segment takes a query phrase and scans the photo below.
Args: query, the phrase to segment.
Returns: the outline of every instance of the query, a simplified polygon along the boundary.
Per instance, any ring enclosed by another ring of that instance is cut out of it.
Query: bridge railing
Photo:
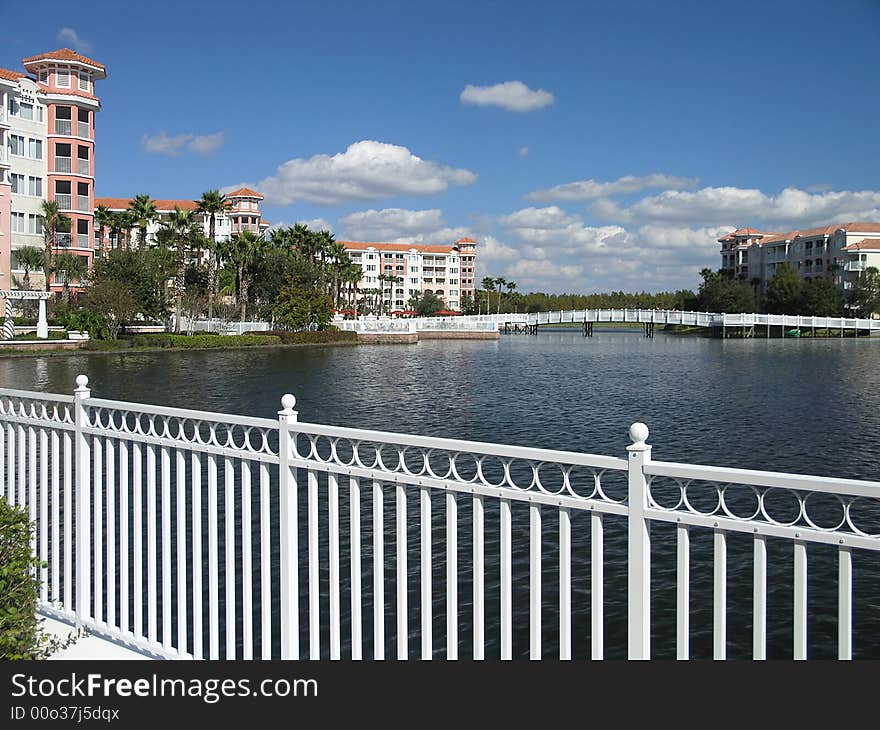
[[[676,655],[690,656],[691,561],[712,562],[713,655],[724,659],[727,646],[727,543],[730,535],[748,535],[753,544],[753,656],[766,657],[768,582],[768,540],[789,544],[793,559],[792,656],[807,657],[807,554],[811,545],[837,549],[838,656],[849,659],[853,652],[853,551],[880,550],[880,483],[653,461],[644,424],[633,424],[625,458],[402,434],[300,422],[292,395],[285,395],[276,420],[97,399],[81,375],[73,396],[0,389],[0,492],[10,503],[24,506],[37,526],[32,548],[42,562],[41,607],[160,656],[204,658],[484,658],[606,656],[606,623],[626,625],[626,656],[651,657],[651,572],[661,567],[660,540],[652,551],[652,525],[675,530]],[[605,600],[606,568],[626,571],[626,600]],[[701,553],[694,532],[712,536],[711,556]],[[589,646],[574,624],[589,618]],[[605,554],[617,544],[610,535],[625,536],[623,552]],[[589,568],[589,587],[580,583],[585,561]]]

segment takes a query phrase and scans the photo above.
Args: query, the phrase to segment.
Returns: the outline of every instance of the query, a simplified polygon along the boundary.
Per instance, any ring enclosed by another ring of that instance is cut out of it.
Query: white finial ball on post
[[[646,424],[639,422],[635,422],[630,426],[629,433],[630,437],[635,444],[639,445],[644,444],[649,435],[649,430]]]
[[[297,400],[293,394],[287,393],[282,396],[281,401],[282,408],[284,413],[292,413]]]
[[[81,374],[76,377],[75,381],[77,386],[78,390],[87,389],[89,380],[88,376],[84,374]]]

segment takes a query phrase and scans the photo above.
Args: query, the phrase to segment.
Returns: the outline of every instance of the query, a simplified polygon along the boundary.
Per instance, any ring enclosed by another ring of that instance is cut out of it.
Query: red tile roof
[[[849,233],[873,233],[880,232],[880,222],[850,222],[835,227],[844,229]]]
[[[243,187],[225,194],[227,198],[236,197],[253,197],[261,199],[264,197],[260,193],[245,187]]]
[[[4,68],[0,68],[0,79],[11,81],[17,81],[19,78],[26,77],[26,74],[20,72],[9,70]]]
[[[880,238],[866,238],[845,247],[841,250],[846,251],[873,250],[880,251]]]
[[[68,48],[63,48],[58,50],[40,54],[23,59],[23,63],[26,68],[28,64],[47,59],[76,62],[90,65],[99,68],[102,72],[106,73],[106,69],[104,65],[80,54]]]
[[[198,207],[197,203],[192,200],[153,200],[156,209],[161,212],[167,212],[172,211],[176,207],[182,210],[191,210],[196,211]],[[125,210],[129,208],[131,204],[131,199],[127,198],[95,198],[95,206],[102,205],[112,210]]]
[[[423,253],[449,253],[453,252],[453,246],[436,246],[419,244],[399,243],[354,242],[350,241],[338,241],[346,250],[363,251],[373,248],[379,251],[384,251],[407,252],[413,250]]]
[[[476,244],[478,242],[473,239],[468,237],[464,237],[454,242],[457,244],[460,243],[472,243]]]

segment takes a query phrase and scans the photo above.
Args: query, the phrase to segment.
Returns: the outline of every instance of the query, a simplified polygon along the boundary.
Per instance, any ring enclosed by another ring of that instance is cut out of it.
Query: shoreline
[[[82,348],[72,349],[54,349],[5,352],[0,348],[0,358],[55,357],[82,355],[139,354],[161,352],[197,352],[218,351],[225,352],[243,350],[272,349],[291,349],[313,347],[356,346],[362,343],[355,341],[326,342],[255,345],[249,345],[222,347],[177,348],[173,347],[144,347],[93,349]]]

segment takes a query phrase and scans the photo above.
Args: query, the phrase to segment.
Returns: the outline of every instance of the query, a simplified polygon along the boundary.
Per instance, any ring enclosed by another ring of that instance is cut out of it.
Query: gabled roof
[[[80,54],[68,48],[63,48],[55,51],[47,52],[23,59],[23,65],[27,68],[29,64],[35,64],[40,61],[49,60],[55,60],[73,62],[88,65],[98,69],[106,76],[106,69],[104,65]]]
[[[880,251],[880,238],[866,238],[842,248],[843,251],[861,251],[863,250]]]
[[[265,198],[260,193],[251,189],[243,187],[225,194],[227,198],[238,197],[252,197],[261,199]]]
[[[850,222],[835,227],[845,229],[849,233],[880,233],[880,222]]]

